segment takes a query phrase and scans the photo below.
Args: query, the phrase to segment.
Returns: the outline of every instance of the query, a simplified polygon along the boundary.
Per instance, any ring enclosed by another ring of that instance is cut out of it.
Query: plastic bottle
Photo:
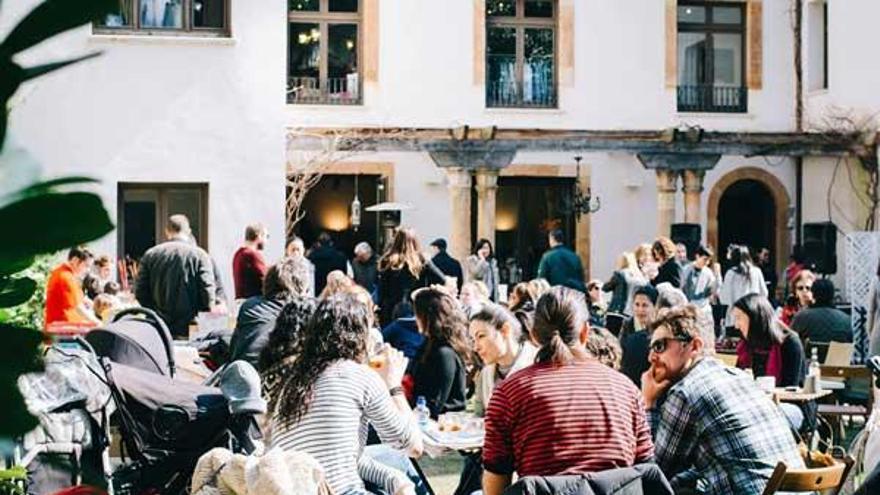
[[[427,405],[426,400],[424,396],[417,396],[416,406],[414,412],[416,416],[417,424],[418,422],[419,427],[423,429],[427,427],[430,419],[430,411]]]

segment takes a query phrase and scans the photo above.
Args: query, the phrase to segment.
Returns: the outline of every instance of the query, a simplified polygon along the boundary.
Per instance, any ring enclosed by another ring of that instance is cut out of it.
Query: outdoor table
[[[430,458],[436,458],[447,453],[454,452],[464,455],[473,455],[482,449],[485,432],[483,426],[482,419],[468,413],[451,413],[463,428],[457,431],[440,431],[440,422],[429,420],[428,425],[422,429],[424,451]],[[430,493],[434,493],[433,489],[428,481],[416,459],[410,460]]]
[[[831,394],[833,391],[824,388],[817,392],[806,392],[801,389],[793,390],[785,388],[775,388],[772,393],[773,398],[775,402],[797,403],[813,401]]]

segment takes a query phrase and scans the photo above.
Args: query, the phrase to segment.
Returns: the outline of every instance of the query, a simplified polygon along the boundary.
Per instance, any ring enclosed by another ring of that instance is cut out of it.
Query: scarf
[[[758,356],[765,357],[765,368],[763,371],[763,376],[773,376],[778,386],[782,379],[782,362],[781,345],[777,343],[773,343],[769,349],[751,349],[748,345],[745,339],[741,339],[738,344],[736,350],[737,360],[736,367],[743,369],[753,369],[756,378],[761,375],[752,367],[754,366],[753,357]]]

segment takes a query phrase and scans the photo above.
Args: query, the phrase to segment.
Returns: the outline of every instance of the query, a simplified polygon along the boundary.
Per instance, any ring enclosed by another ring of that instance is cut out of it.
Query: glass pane
[[[678,51],[677,55],[678,61],[678,83],[679,87],[686,86],[695,86],[701,84],[705,81],[706,68],[705,65],[707,44],[706,43],[706,35],[702,33],[683,33],[678,33]]]
[[[358,0],[329,0],[329,11],[334,12],[358,12]]]
[[[316,98],[320,96],[319,85],[320,51],[320,34],[319,25],[315,23],[291,23],[289,29],[289,79],[288,90],[294,99],[301,99]]]
[[[742,36],[739,34],[721,34],[719,33],[714,35],[713,41],[714,47],[713,55],[714,59],[714,86],[719,86],[738,87],[742,86],[743,79],[742,68]]]
[[[678,23],[705,23],[706,19],[706,8],[699,6],[678,6]]]
[[[201,205],[201,191],[198,189],[172,189],[167,191],[166,198],[166,211],[168,216],[179,214],[184,214],[189,219],[193,237],[200,247],[205,247],[206,236],[203,234],[201,222],[202,218]]]
[[[516,0],[488,0],[486,4],[486,10],[487,16],[516,16]]]
[[[133,17],[133,4],[134,0],[118,0],[118,8],[114,8],[112,12],[105,15],[104,19],[101,20],[100,25],[107,27],[122,27],[131,26]]]
[[[123,190],[123,213],[122,224],[118,227],[122,228],[123,242],[123,255],[127,255],[139,260],[146,250],[154,246],[157,242],[156,233],[160,230],[157,225],[158,192],[154,190]]]
[[[523,103],[544,106],[551,106],[555,104],[554,92],[554,33],[552,29],[525,29],[525,47],[523,73]]]
[[[525,16],[529,17],[553,18],[553,0],[525,0]]]
[[[733,24],[737,25],[742,23],[742,10],[738,7],[714,7],[712,13],[713,24]]]
[[[183,28],[183,6],[180,0],[175,1],[161,0],[142,0],[140,3],[140,23],[142,28]]]
[[[197,28],[215,28],[219,29],[224,27],[225,19],[225,0],[193,0],[193,26]]]
[[[488,28],[487,33],[487,105],[492,106],[501,106],[515,104],[517,100],[516,67],[516,28]]]
[[[288,0],[288,9],[292,11],[318,11],[320,4],[319,0]]]
[[[328,51],[328,71],[327,92],[330,98],[341,101],[356,101],[359,97],[358,50],[358,32],[356,24],[335,24],[329,26],[328,31],[329,40]]]

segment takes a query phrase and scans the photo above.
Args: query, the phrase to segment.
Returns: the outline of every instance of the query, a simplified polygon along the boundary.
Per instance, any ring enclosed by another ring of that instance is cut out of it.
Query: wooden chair
[[[853,459],[848,456],[844,459],[830,466],[808,469],[789,469],[785,463],[780,461],[777,465],[763,492],[764,495],[774,494],[778,491],[785,492],[813,492],[817,491],[833,495],[837,495],[841,490],[854,463]]]

